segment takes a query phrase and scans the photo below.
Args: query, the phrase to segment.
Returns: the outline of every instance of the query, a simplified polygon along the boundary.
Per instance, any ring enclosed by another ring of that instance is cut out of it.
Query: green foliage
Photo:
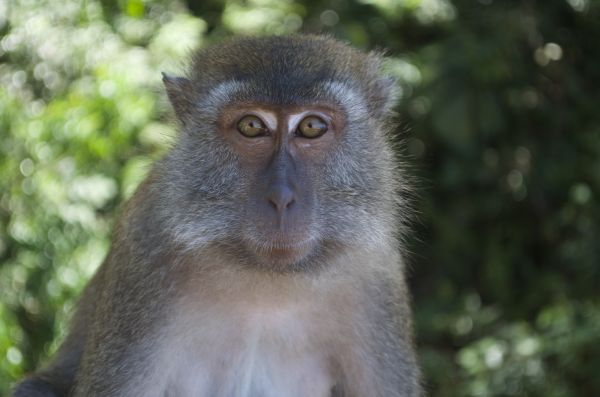
[[[591,396],[600,395],[600,305],[598,293],[600,282],[600,119],[597,114],[600,103],[600,4],[592,0],[508,1],[474,0],[210,0],[199,2],[139,0],[0,1],[0,395],[5,395],[13,381],[42,363],[55,350],[63,334],[75,298],[107,252],[111,227],[121,202],[130,196],[153,160],[166,150],[173,134],[164,96],[159,94],[161,70],[177,73],[188,50],[235,34],[282,34],[300,31],[329,32],[362,48],[387,47],[391,58],[384,68],[399,79],[402,97],[399,107],[406,155],[411,157],[422,186],[416,205],[420,213],[410,259],[418,340],[427,387],[433,396]]]
[[[3,25],[0,101],[0,173],[0,252],[2,263],[0,270],[0,358],[0,394],[4,394],[10,382],[35,366],[56,348],[51,342],[63,331],[74,298],[105,256],[108,248],[108,238],[118,203],[129,196],[146,171],[149,161],[163,150],[172,131],[157,103],[156,87],[160,84],[159,68],[171,68],[187,53],[187,48],[199,45],[205,25],[202,21],[177,11],[179,4],[145,4],[157,17],[153,19],[136,19],[128,14],[133,8],[129,6],[112,16],[106,13],[99,2],[64,1],[59,5],[45,2],[16,4],[10,7]]]

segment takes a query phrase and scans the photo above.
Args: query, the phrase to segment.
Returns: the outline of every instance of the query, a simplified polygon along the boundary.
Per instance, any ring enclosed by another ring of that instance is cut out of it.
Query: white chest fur
[[[191,313],[185,310],[174,314],[170,329],[163,338],[157,375],[162,381],[163,396],[178,397],[328,397],[334,382],[328,357],[329,353],[315,331],[317,320],[306,305],[291,304],[260,306],[249,304],[233,305],[222,302]]]

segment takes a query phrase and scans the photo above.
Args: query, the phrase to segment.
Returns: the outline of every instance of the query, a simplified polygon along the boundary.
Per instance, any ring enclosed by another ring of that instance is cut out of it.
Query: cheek
[[[200,142],[191,142],[186,145],[180,145],[172,156],[176,160],[171,165],[173,172],[169,177],[173,183],[177,183],[178,189],[187,192],[186,196],[191,201],[206,199],[216,200],[230,196],[233,190],[237,189],[240,167],[236,155],[227,147],[212,141],[204,141]]]
[[[346,145],[339,145],[325,157],[322,165],[324,172],[324,187],[334,192],[338,190],[347,192],[360,198],[362,196],[368,196],[377,190],[376,182],[379,178],[372,161],[372,156],[368,153],[358,153],[354,146]],[[355,147],[364,148],[362,144]]]

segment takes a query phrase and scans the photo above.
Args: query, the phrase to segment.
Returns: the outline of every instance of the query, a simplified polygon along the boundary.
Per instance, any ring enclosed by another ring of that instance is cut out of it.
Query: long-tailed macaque
[[[196,52],[186,77],[162,77],[181,129],[177,141],[165,157],[158,162],[122,212],[108,256],[82,295],[68,335],[52,362],[17,385],[13,396],[140,397],[365,397],[420,396],[419,373],[413,346],[409,300],[404,274],[400,231],[405,219],[404,181],[388,137],[394,94],[393,80],[381,74],[381,57],[374,53],[364,53],[330,38],[315,36],[234,39]]]

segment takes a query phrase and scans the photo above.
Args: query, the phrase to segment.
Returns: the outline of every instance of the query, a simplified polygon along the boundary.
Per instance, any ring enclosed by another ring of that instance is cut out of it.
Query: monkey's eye
[[[253,115],[249,115],[244,117],[238,122],[237,126],[237,130],[243,135],[251,138],[260,136],[268,134],[268,130],[264,122],[258,117]]]
[[[327,131],[328,127],[326,122],[320,118],[316,116],[308,116],[301,121],[298,127],[297,134],[300,136],[311,139],[319,137]]]

